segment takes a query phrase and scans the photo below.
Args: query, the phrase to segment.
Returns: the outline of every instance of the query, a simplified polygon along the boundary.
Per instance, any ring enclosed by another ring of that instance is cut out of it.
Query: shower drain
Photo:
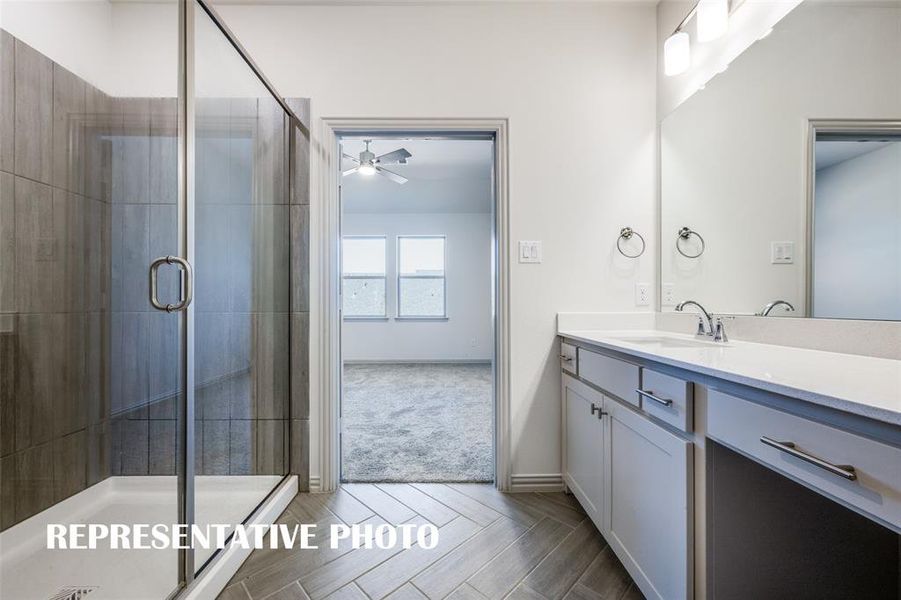
[[[100,588],[97,586],[68,586],[61,589],[55,594],[48,599],[51,600],[81,600],[87,597],[92,592]]]

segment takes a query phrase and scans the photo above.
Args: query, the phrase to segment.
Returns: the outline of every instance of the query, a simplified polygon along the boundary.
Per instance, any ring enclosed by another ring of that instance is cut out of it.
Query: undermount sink
[[[631,344],[646,346],[654,346],[662,348],[694,348],[709,347],[715,344],[707,341],[684,339],[661,336],[611,336],[611,339]]]

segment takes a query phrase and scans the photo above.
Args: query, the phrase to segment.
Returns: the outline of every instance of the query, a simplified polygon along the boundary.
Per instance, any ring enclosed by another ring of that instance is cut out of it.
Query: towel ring
[[[624,256],[631,259],[638,258],[644,253],[646,246],[643,236],[636,231],[635,231],[630,227],[625,227],[621,229],[619,237],[617,238],[616,245],[618,251]],[[621,241],[630,239],[636,235],[641,242],[641,249],[635,254],[629,254],[622,249]]]
[[[702,236],[688,227],[682,227],[678,232],[678,236],[676,242],[676,248],[680,254],[687,258],[693,259],[699,257],[704,253],[706,246],[705,242]],[[681,249],[680,240],[688,240],[692,235],[696,236],[700,242],[701,246],[699,251],[695,254],[688,254]]]

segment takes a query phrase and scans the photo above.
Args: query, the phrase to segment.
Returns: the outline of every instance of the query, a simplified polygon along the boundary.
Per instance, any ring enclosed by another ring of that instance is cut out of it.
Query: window
[[[342,240],[343,315],[346,318],[386,317],[386,237],[368,236],[345,236]]]
[[[445,236],[399,236],[398,241],[398,306],[397,315],[401,318],[446,318],[445,243]]]

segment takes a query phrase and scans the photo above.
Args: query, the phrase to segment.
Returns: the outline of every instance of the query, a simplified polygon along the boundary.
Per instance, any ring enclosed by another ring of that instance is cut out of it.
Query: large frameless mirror
[[[901,1],[849,3],[805,0],[721,73],[665,117],[661,125],[661,287],[668,290],[661,310],[670,311],[679,300],[695,299],[714,312],[750,315],[901,320],[901,158],[898,134],[901,111]]]

